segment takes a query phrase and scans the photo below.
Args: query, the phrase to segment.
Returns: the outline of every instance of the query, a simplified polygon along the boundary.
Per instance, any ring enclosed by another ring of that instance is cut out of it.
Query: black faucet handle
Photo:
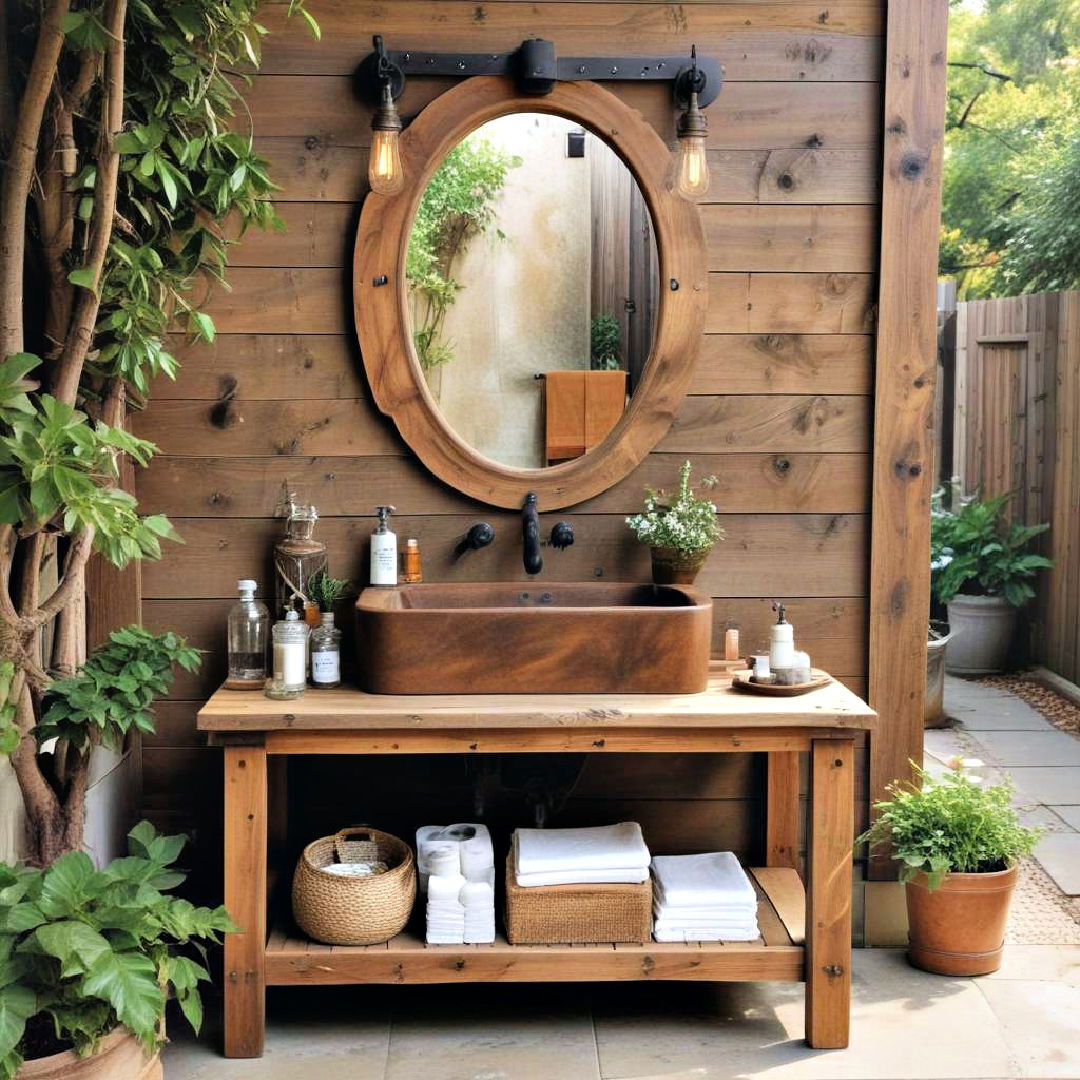
[[[471,526],[465,536],[459,543],[455,549],[455,556],[459,557],[469,551],[478,550],[491,544],[495,538],[495,530],[488,522],[477,522]]]
[[[573,545],[575,539],[573,525],[569,522],[564,520],[556,523],[552,529],[550,541],[551,545],[558,550],[563,550]]]

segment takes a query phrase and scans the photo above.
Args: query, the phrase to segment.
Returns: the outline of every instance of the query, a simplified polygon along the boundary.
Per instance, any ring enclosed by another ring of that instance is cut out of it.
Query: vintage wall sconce
[[[675,104],[682,110],[677,131],[679,141],[675,173],[675,188],[684,198],[693,199],[705,193],[710,185],[705,147],[707,123],[703,110],[716,98],[722,86],[723,70],[716,60],[697,57],[694,46],[689,57],[557,57],[553,42],[541,38],[526,39],[516,50],[500,53],[429,53],[387,50],[380,35],[373,37],[374,50],[359,65],[356,71],[358,90],[376,106],[372,122],[373,137],[369,163],[369,182],[372,192],[392,195],[401,190],[404,180],[398,143],[403,124],[396,105],[408,76],[472,77],[478,75],[497,75],[513,77],[522,93],[540,96],[550,93],[558,81],[663,81],[671,83]]]

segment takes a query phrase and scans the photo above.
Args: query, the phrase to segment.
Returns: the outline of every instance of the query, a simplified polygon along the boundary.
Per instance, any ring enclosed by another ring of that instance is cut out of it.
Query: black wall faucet
[[[543,567],[543,561],[540,549],[540,526],[536,492],[530,492],[526,495],[523,505],[522,522],[523,544],[523,563],[525,571],[530,575],[535,575],[540,573]]]

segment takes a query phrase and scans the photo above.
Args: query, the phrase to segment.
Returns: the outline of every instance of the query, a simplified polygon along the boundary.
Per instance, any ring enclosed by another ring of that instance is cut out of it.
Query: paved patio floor
[[[198,1042],[173,1021],[176,1042],[165,1052],[165,1080],[737,1080],[1002,1080],[1016,1078],[1080,1080],[1080,944],[1011,944],[1001,971],[982,980],[935,977],[910,968],[901,949],[855,951],[851,1047],[844,1051],[811,1051],[803,1043],[803,993],[800,985],[593,984],[534,986],[272,988],[268,995],[267,1047],[263,1059],[230,1062],[218,1056],[220,1002],[213,989],[207,995],[208,1026]],[[1048,836],[1075,836],[1080,805],[1080,739],[1044,740],[1054,729],[1030,707],[1009,694],[950,679],[945,700],[962,725],[927,735],[928,764],[934,769],[954,755],[983,758],[991,778],[1007,771],[1021,788],[1017,798],[1027,817],[1051,827]],[[1067,910],[1058,907],[1049,940],[1080,940],[1062,930],[1072,927]],[[1043,901],[1035,894],[1017,908],[1031,906],[1038,909]],[[1019,926],[1013,940],[1030,940]],[[1048,870],[1054,858],[1039,851]]]

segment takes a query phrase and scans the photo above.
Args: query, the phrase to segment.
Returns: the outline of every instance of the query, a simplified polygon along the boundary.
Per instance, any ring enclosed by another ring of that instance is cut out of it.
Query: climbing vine
[[[494,227],[495,217],[494,203],[505,184],[508,170],[522,166],[522,158],[501,151],[483,138],[470,136],[453,148],[431,178],[422,197],[411,230],[406,262],[406,273],[410,288],[415,295],[413,340],[422,367],[427,371],[454,359],[453,345],[440,339],[446,314],[462,286],[453,276],[453,265],[468,238],[491,229],[500,240],[504,238],[503,231]]]
[[[179,539],[163,515],[140,515],[135,499],[119,485],[119,460],[125,454],[146,465],[156,447],[123,430],[126,400],[143,400],[155,375],[175,376],[178,364],[167,348],[166,331],[177,325],[207,343],[215,337],[213,321],[197,308],[210,282],[224,282],[229,244],[249,226],[281,227],[267,196],[274,190],[264,161],[255,154],[242,100],[245,70],[257,69],[262,35],[257,0],[46,0],[20,4],[0,25],[0,115],[6,165],[0,212],[0,629],[0,748],[9,751],[27,811],[31,861],[46,863],[81,844],[90,741],[77,746],[62,738],[54,754],[39,754],[39,720],[53,678],[72,675],[81,659],[78,625],[86,564],[95,551],[115,565],[159,556],[161,539]],[[318,30],[299,0],[288,7]],[[55,620],[50,646],[43,631]]]

